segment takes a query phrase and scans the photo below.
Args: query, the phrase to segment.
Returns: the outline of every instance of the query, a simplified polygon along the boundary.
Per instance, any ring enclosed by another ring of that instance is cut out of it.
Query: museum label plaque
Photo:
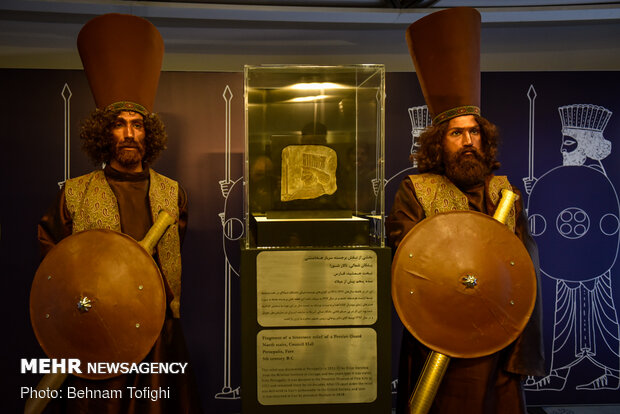
[[[286,250],[260,252],[257,257],[257,319],[259,324],[265,327],[294,326],[361,325],[373,325],[377,320],[377,256],[373,250]]]
[[[260,331],[257,336],[257,396],[259,403],[265,405],[363,403],[373,402],[377,397],[377,333],[373,328],[355,327],[349,328],[268,329]]]

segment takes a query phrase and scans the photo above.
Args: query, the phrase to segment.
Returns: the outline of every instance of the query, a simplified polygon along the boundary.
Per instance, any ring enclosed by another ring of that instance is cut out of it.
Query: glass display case
[[[245,142],[244,175],[245,194],[244,207],[246,230],[245,247],[340,246],[384,246],[384,88],[385,70],[383,65],[312,66],[308,65],[266,65],[262,66],[246,66],[244,73],[246,138]]]

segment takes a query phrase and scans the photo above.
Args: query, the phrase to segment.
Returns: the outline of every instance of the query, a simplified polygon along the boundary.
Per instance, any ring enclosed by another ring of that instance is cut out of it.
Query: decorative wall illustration
[[[411,145],[409,154],[411,163],[411,165],[403,169],[385,180],[385,187],[391,182],[394,182],[398,184],[408,175],[415,173],[417,166],[417,162],[413,157],[417,152],[418,147],[419,149],[419,144],[418,140],[424,129],[431,125],[432,121],[429,114],[427,105],[417,106],[408,108],[408,112],[411,122]]]
[[[238,197],[242,196],[243,184],[242,177],[232,180],[231,175],[231,101],[234,95],[227,84],[222,95],[224,99],[226,108],[225,115],[225,172],[225,178],[219,181],[222,195],[224,199],[224,207],[223,212],[219,213],[222,225],[222,242],[224,254],[224,277],[225,281],[224,300],[224,351],[223,356],[224,374],[222,390],[214,395],[216,399],[240,399],[240,386],[233,386],[239,382],[234,382],[231,376],[231,348],[231,338],[232,320],[231,316],[232,298],[232,288],[231,284],[234,276],[239,277],[238,263],[233,264],[233,255],[229,253],[229,249],[239,248],[237,243],[244,235],[244,227],[242,213],[236,210],[235,206],[230,206],[228,202],[229,195],[232,193]]]
[[[65,83],[62,90],[61,95],[63,99],[64,103],[64,176],[63,180],[58,182],[59,189],[63,187],[65,182],[70,178],[71,178],[70,173],[70,142],[71,144],[70,136],[71,114],[70,106],[70,102],[72,94],[70,89],[67,83]]]
[[[412,133],[412,143],[410,153],[413,158],[420,146],[419,141],[419,137],[426,128],[432,124],[432,122],[427,105],[408,108],[408,111],[412,127],[411,135]],[[417,160],[412,158],[412,164],[415,169],[417,166]]]
[[[563,163],[536,178],[532,173],[524,180],[528,196],[528,212],[531,231],[539,246],[542,274],[555,281],[555,305],[549,375],[539,379],[529,378],[525,385],[527,391],[564,391],[572,368],[583,361],[592,365],[592,376],[582,376],[581,383],[575,386],[575,390],[617,390],[620,386],[620,335],[617,313],[613,296],[611,270],[617,259],[619,242],[620,210],[617,193],[602,162],[611,152],[612,144],[602,135],[613,113],[606,108],[590,104],[572,104],[558,108],[562,129],[561,151]],[[557,195],[551,204],[545,196],[552,193]],[[533,150],[530,148],[530,167],[533,163]],[[534,146],[534,140],[530,138],[530,145]]]

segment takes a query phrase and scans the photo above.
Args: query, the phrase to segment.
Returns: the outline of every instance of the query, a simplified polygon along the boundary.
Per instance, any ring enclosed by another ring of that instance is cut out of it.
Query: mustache
[[[460,149],[456,152],[455,157],[459,159],[464,157],[466,153],[470,153],[477,159],[481,161],[484,159],[483,155],[477,148],[473,147],[466,147]]]
[[[138,143],[132,140],[128,140],[130,141],[123,141],[123,142],[118,144],[117,147],[119,149],[131,148],[140,149],[141,147]]]

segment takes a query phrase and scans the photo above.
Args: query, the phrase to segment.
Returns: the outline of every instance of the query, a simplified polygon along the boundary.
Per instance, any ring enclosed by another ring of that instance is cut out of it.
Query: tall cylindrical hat
[[[472,8],[459,7],[444,10],[430,14],[411,24],[407,29],[406,36],[410,52],[426,102],[432,115],[434,125],[462,115],[480,115],[480,39],[481,17],[478,11]]]
[[[164,52],[163,40],[159,32],[151,22],[137,16],[113,13],[99,16],[86,23],[78,35],[77,46],[97,108],[104,109],[136,111],[144,115],[151,113],[156,94]]]

